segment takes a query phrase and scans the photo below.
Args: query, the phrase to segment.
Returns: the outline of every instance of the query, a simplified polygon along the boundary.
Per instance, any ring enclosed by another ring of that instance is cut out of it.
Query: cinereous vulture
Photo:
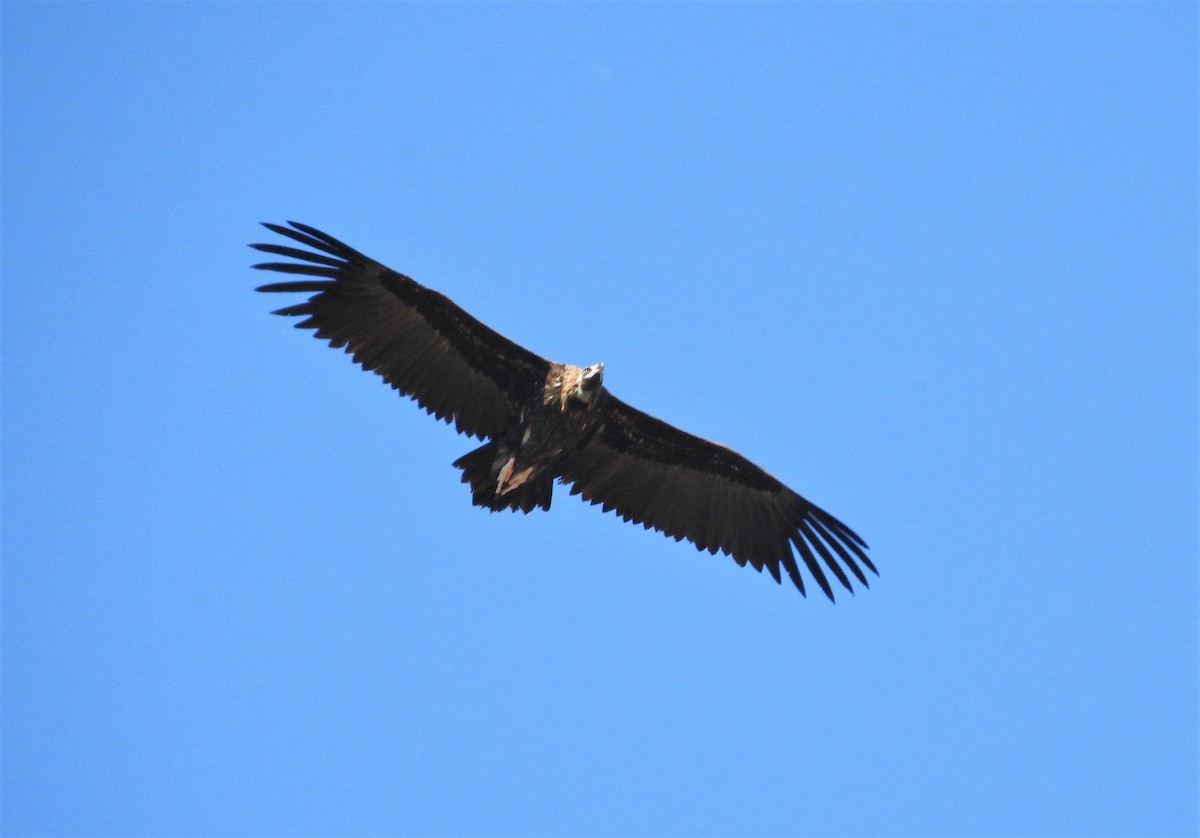
[[[781,581],[781,567],[802,594],[806,593],[796,554],[828,598],[834,599],[826,571],[853,592],[847,569],[864,587],[869,584],[863,568],[877,574],[862,539],[846,525],[729,448],[689,434],[620,401],[603,386],[604,364],[578,367],[545,360],[478,321],[445,296],[369,258],[313,227],[293,222],[288,227],[265,223],[266,228],[308,249],[282,244],[253,244],[256,250],[297,261],[260,263],[253,267],[307,278],[262,285],[257,291],[309,294],[306,300],[273,313],[302,319],[296,325],[350,354],[354,361],[462,433],[488,441],[455,461],[471,491],[473,504],[493,510],[549,509],[556,479],[589,502],[714,554],[720,551]]]

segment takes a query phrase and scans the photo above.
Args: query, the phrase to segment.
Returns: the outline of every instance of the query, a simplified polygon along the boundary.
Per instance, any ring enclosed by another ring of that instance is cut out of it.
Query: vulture
[[[781,582],[781,572],[806,596],[800,562],[831,602],[835,598],[828,574],[852,593],[851,576],[868,587],[865,570],[879,574],[866,553],[867,544],[849,527],[728,447],[694,436],[621,401],[604,386],[604,363],[581,367],[549,361],[494,331],[444,296],[308,225],[262,225],[291,242],[252,244],[253,249],[292,261],[257,263],[253,268],[303,277],[259,286],[258,292],[306,294],[305,300],[272,313],[301,319],[295,325],[351,355],[354,361],[462,433],[486,442],[453,463],[469,487],[473,504],[493,511],[549,509],[555,481],[570,486],[570,493],[621,517],[714,554],[719,551]]]

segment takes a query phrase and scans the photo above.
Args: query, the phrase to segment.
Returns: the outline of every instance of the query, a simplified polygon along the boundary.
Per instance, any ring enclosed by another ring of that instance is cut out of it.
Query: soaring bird
[[[680,430],[619,400],[604,387],[604,363],[581,367],[549,361],[492,330],[447,298],[308,225],[289,221],[289,226],[265,223],[264,227],[308,249],[278,243],[252,244],[253,249],[296,261],[257,263],[254,268],[309,278],[261,285],[257,291],[309,294],[303,302],[276,310],[274,314],[304,318],[295,324],[351,355],[354,361],[463,434],[488,441],[454,462],[471,491],[473,504],[493,511],[549,509],[555,480],[592,504],[714,554],[719,551],[781,582],[781,568],[803,595],[807,593],[796,555],[828,598],[835,599],[826,570],[848,591],[854,592],[847,570],[866,588],[868,580],[863,568],[879,574],[866,552],[867,545],[852,529],[731,449]]]

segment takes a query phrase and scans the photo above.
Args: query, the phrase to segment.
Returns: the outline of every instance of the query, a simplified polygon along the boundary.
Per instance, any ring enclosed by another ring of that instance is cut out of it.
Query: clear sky
[[[416,5],[3,3],[3,749],[2,830],[6,835],[523,834],[683,835],[1190,834],[1197,829],[1197,16],[1194,3]],[[882,575],[832,604],[602,513],[559,490],[550,513],[489,515],[473,507],[450,462],[475,445],[269,311],[282,302],[253,293],[259,220],[311,223],[443,292],[507,336],[556,361],[605,363],[609,389],[652,414],[739,450],[861,532]]]

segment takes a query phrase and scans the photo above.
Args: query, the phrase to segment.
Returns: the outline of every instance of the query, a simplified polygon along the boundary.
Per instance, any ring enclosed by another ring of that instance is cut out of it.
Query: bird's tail
[[[462,481],[470,486],[474,505],[497,511],[506,509],[528,513],[537,506],[549,511],[551,504],[554,476],[548,473],[537,474],[520,485],[502,495],[496,493],[500,471],[510,456],[506,451],[502,451],[496,441],[491,441],[457,459],[453,465],[463,471]]]

